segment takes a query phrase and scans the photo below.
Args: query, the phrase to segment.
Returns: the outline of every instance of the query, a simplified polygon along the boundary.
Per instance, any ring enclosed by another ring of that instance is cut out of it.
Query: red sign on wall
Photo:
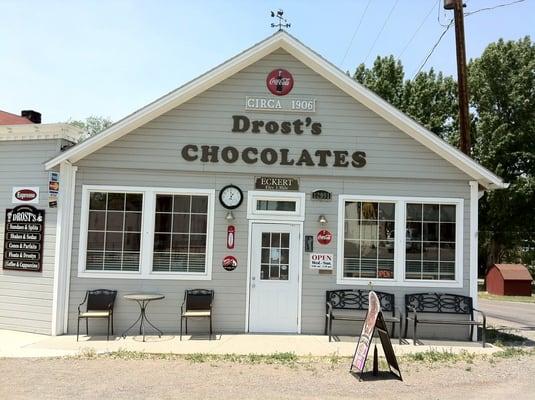
[[[276,69],[269,73],[266,79],[266,84],[269,91],[273,94],[279,96],[283,96],[288,94],[292,89],[294,84],[294,80],[292,75],[287,70],[281,69]]]
[[[332,239],[332,233],[329,231],[324,229],[319,231],[316,238],[319,243],[323,245],[327,245],[327,244],[331,243]]]
[[[233,249],[235,245],[235,228],[233,225],[229,225],[227,229],[227,249]]]

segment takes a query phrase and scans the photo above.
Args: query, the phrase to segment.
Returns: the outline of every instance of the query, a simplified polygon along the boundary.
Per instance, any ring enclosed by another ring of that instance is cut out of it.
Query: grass
[[[502,296],[490,294],[488,292],[480,291],[478,294],[480,299],[490,300],[503,301],[517,302],[530,303],[535,303],[535,297],[533,294],[530,296]]]

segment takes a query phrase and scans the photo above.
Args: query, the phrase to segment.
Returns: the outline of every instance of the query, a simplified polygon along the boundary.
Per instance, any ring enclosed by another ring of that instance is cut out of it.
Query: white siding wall
[[[57,154],[60,150],[62,140],[51,140],[13,141],[0,141],[0,244],[0,259],[3,261],[5,212],[6,208],[12,208],[17,205],[11,204],[12,186],[40,186],[40,203],[34,206],[45,210],[45,229],[42,272],[36,272],[0,270],[0,329],[10,329],[49,334],[51,329],[56,224],[57,210],[48,208],[48,172],[44,170],[43,163]]]
[[[328,229],[337,234],[337,194],[439,197],[464,198],[464,288],[447,291],[469,294],[469,187],[466,175],[364,107],[283,51],[277,51],[195,98],[92,154],[78,163],[75,208],[69,322],[69,332],[76,330],[76,307],[87,289],[106,288],[119,289],[119,296],[116,308],[116,326],[118,333],[137,317],[137,304],[124,301],[121,295],[134,290],[151,290],[165,293],[166,299],[150,305],[149,316],[156,325],[169,332],[176,332],[178,324],[178,309],[185,289],[199,287],[216,289],[214,326],[217,331],[243,331],[245,323],[247,240],[246,202],[234,212],[237,231],[235,249],[229,252],[225,246],[226,231],[225,210],[216,201],[213,258],[213,279],[208,281],[92,279],[77,277],[81,185],[112,185],[219,189],[230,183],[240,186],[247,197],[247,190],[254,190],[254,176],[263,175],[300,176],[300,190],[307,193],[304,234],[315,234],[319,228],[317,220],[319,214],[325,214],[329,222]],[[232,146],[242,149],[249,146],[258,147],[288,148],[295,157],[303,148],[313,152],[318,149],[366,151],[368,164],[361,169],[350,168],[246,165],[240,159],[235,164],[187,162],[182,159],[180,150],[184,144]],[[317,112],[313,114],[297,114],[244,112],[245,96],[266,96],[265,79],[267,73],[279,66],[291,71],[296,81],[291,96],[317,98]],[[325,290],[346,286],[336,286],[336,275],[322,275],[308,269],[308,254],[304,254],[303,276],[302,329],[304,333],[320,333],[323,329]],[[290,121],[309,116],[316,122],[322,122],[322,134],[316,135],[231,133],[233,115],[246,115],[251,119]],[[332,191],[335,195],[332,202],[314,202],[310,200],[310,191],[321,188]],[[239,259],[239,266],[234,272],[227,272],[221,266],[222,256],[231,253]],[[375,288],[396,293],[396,303],[403,307],[402,294],[426,290],[422,288]],[[333,243],[320,249],[336,254],[336,234]],[[93,322],[96,331],[102,331],[104,324]]]

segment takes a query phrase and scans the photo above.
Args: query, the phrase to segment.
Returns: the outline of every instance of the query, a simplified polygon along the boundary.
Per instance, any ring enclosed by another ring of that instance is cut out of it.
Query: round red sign
[[[323,245],[325,245],[329,244],[332,240],[332,234],[330,231],[326,230],[322,230],[318,232],[317,237],[316,237],[318,242]]]
[[[223,268],[228,271],[232,271],[237,267],[238,263],[237,259],[233,256],[230,255],[226,256],[225,256],[222,263]]]
[[[294,84],[294,80],[292,75],[287,70],[281,69],[275,69],[269,73],[266,79],[266,83],[267,87],[272,94],[279,96],[283,96],[288,94],[292,89]]]

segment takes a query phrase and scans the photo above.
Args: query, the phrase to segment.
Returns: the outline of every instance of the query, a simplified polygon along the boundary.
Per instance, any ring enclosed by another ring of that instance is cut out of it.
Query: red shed
[[[494,264],[487,273],[486,278],[486,286],[488,293],[497,295],[522,296],[531,296],[532,290],[531,286],[532,278],[529,272],[525,266],[521,264]]]

